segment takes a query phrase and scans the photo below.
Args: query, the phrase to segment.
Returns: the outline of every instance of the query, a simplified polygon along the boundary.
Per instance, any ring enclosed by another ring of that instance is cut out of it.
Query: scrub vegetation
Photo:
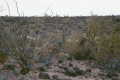
[[[7,17],[0,17],[0,64],[5,66],[8,65],[7,68],[3,68],[0,70],[9,69],[16,71],[17,74],[26,75],[33,71],[39,69],[38,71],[42,72],[47,72],[47,71],[49,67],[50,66],[58,61],[58,64],[64,64],[65,61],[77,61],[92,61],[94,62],[96,66],[98,66],[108,73],[119,72],[120,72],[120,20],[119,16],[100,16],[78,17],[46,17],[48,16],[42,17],[9,17],[5,16]],[[62,66],[58,66],[63,69],[64,69],[63,73],[65,73],[65,75],[73,76],[84,75],[81,73],[87,74],[88,72],[82,70],[77,67],[79,69],[78,73],[75,66],[75,70],[71,68]],[[40,73],[41,74],[45,77],[47,75],[44,73],[45,74]],[[74,67],[73,64],[68,64],[71,66],[70,67]],[[13,69],[13,66],[10,65],[15,65]],[[87,70],[90,72],[92,70]]]

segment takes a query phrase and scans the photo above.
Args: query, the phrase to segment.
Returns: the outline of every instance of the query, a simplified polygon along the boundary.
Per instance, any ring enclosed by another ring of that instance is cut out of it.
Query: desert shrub
[[[5,66],[4,64],[4,69],[9,70],[13,70],[14,72],[15,68],[15,65],[10,64],[6,64]]]
[[[16,25],[13,25],[15,26],[0,27],[1,28],[0,31],[1,35],[0,33],[0,40],[1,46],[0,44],[0,49],[6,52],[7,54],[8,55],[12,58],[19,64],[20,64],[20,66],[24,67],[30,65],[28,64],[32,64],[31,60],[32,62],[33,60],[33,53],[34,47],[32,50],[31,48],[29,39],[27,37],[28,33],[27,32],[28,29],[24,28],[17,28],[20,26]],[[5,59],[0,58],[2,59],[1,61]]]
[[[101,37],[97,43],[97,48],[98,48],[97,52],[95,56],[96,56],[96,59],[101,60],[102,60],[106,61],[110,59],[115,59],[113,58],[118,59],[120,59],[120,49],[119,51],[120,47],[120,38],[119,34],[111,34],[111,35],[103,37]]]
[[[75,35],[71,35],[69,39],[68,37],[68,40],[66,40],[65,45],[65,49],[69,54],[70,52],[70,54],[73,58],[78,60],[85,59],[92,59],[91,53],[90,46],[86,37],[82,35],[78,34],[73,34]]]
[[[42,72],[46,72],[47,71],[47,67],[43,66],[44,67],[39,67],[38,70]]]
[[[23,67],[20,72],[23,76],[24,75],[28,73],[29,73],[30,69],[27,67]]]
[[[70,53],[74,53],[79,52],[79,48],[78,50],[80,39],[80,35],[78,34],[73,34],[69,36],[68,36],[64,44],[64,48],[66,51],[66,52]]]
[[[68,76],[76,77],[77,76],[84,75],[86,73],[84,71],[76,67],[72,69],[66,68],[64,74]]]
[[[1,64],[5,63],[8,59],[8,55],[1,51],[0,52],[0,62]]]
[[[109,63],[107,62],[117,59],[115,60],[120,60],[120,35],[119,35],[120,33],[118,25],[120,23],[113,23],[112,19],[108,18],[110,19],[97,17],[92,17],[90,20],[88,27],[88,31],[87,34],[89,42],[93,47],[91,48],[95,48],[92,51],[93,57],[100,63]]]

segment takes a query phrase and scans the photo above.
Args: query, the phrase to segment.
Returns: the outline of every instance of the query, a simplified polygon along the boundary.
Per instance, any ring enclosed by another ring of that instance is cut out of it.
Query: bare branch
[[[17,11],[18,16],[20,16],[19,8],[18,3],[16,0],[13,0],[15,3]]]
[[[7,5],[9,16],[11,15],[10,11],[10,7],[7,1],[8,0],[5,0],[6,5]]]

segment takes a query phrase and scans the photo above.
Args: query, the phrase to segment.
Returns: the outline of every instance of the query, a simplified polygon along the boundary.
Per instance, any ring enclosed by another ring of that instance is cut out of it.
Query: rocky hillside
[[[120,35],[119,37],[120,31],[120,17],[118,16],[102,16],[70,17],[51,17],[47,16],[43,17],[9,17],[5,16],[7,17],[0,17],[0,80],[120,80],[120,64],[119,66],[120,60]]]

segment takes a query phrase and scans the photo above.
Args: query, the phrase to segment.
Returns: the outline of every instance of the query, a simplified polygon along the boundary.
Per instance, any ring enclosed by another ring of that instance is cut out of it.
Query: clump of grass
[[[10,64],[6,64],[4,67],[4,69],[9,70],[13,70],[14,71],[15,69],[15,65]]]
[[[80,75],[84,75],[84,71],[79,69],[80,68],[76,68],[76,67],[72,69],[69,69],[67,68],[64,73],[65,75],[75,77]]]
[[[23,76],[24,75],[28,73],[29,73],[30,69],[27,67],[23,67],[20,72]]]
[[[47,71],[47,68],[45,67],[39,67],[38,70],[43,72]]]
[[[68,76],[76,77],[78,75],[76,73],[68,70],[67,70],[63,73]]]

